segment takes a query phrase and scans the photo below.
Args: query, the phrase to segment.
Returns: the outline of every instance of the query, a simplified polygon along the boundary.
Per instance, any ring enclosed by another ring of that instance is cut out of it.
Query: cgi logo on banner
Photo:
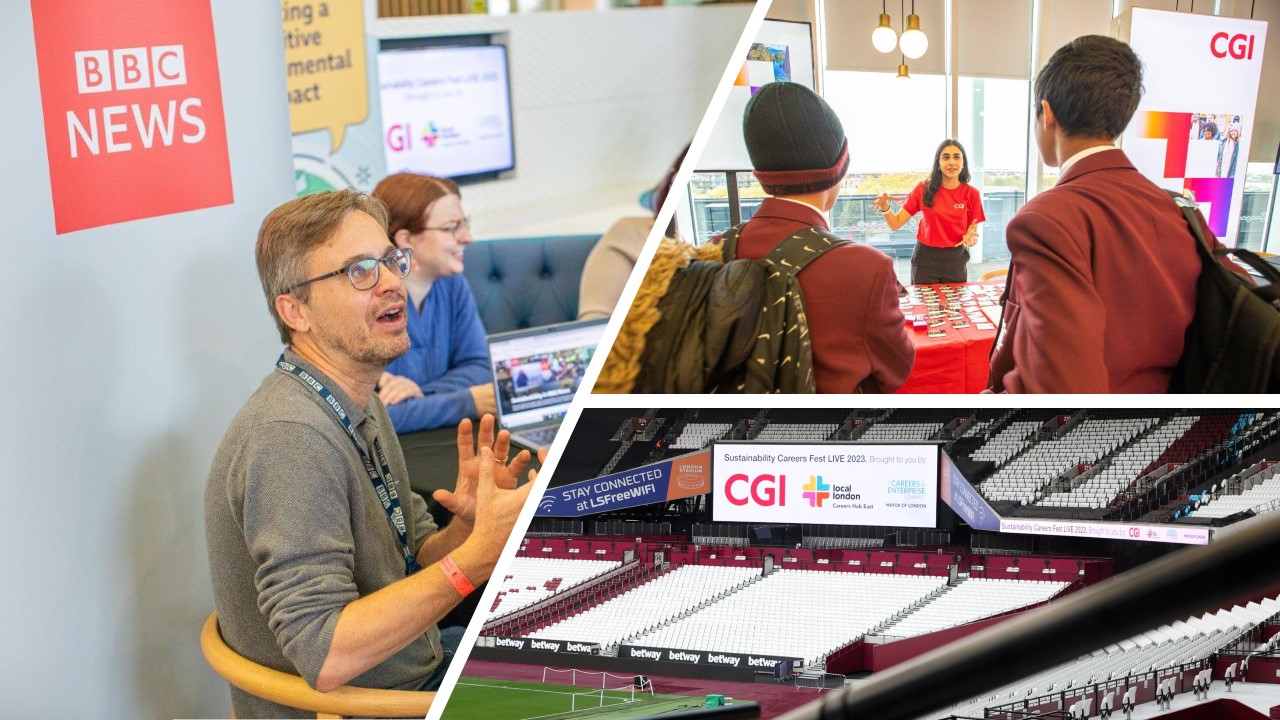
[[[760,522],[865,525],[936,526],[939,448],[932,444],[794,443],[724,442],[713,445],[712,502],[714,522]]]
[[[1214,235],[1230,246],[1239,242],[1246,173],[1259,92],[1267,25],[1261,21],[1134,8],[1131,12],[1129,43],[1144,65],[1144,93],[1123,138],[1123,149],[1137,169],[1159,186],[1177,192],[1192,192]]]
[[[233,203],[233,195],[211,10],[208,0],[177,3],[149,0],[86,4],[31,0],[37,59],[56,230],[58,234],[110,224]]]

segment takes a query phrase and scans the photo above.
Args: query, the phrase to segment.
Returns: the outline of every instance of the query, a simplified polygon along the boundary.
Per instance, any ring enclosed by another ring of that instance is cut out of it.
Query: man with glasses
[[[516,477],[531,459],[525,451],[508,463],[509,439],[504,431],[495,436],[492,416],[480,421],[479,450],[473,445],[471,420],[461,422],[458,434],[459,475],[454,491],[438,490],[434,498],[456,515],[446,528],[438,531],[422,498],[410,490],[403,456],[385,409],[373,390],[385,365],[408,348],[404,278],[412,262],[412,249],[394,247],[388,239],[385,207],[375,198],[350,190],[296,198],[270,213],[260,229],[256,250],[259,276],[285,348],[278,362],[232,422],[213,460],[205,496],[206,532],[220,630],[227,643],[240,654],[260,664],[300,676],[323,692],[348,684],[369,687],[430,690],[438,686],[459,637],[443,638],[434,624],[490,574],[531,486],[516,487]],[[299,712],[232,689],[236,717],[294,717]]]

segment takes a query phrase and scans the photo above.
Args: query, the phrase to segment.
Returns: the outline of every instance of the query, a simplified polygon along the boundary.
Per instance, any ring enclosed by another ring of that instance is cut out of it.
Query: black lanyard
[[[391,470],[376,438],[373,445],[381,471],[381,475],[358,439],[347,414],[336,397],[321,383],[306,371],[290,363],[281,355],[277,362],[277,368],[296,376],[321,397],[336,416],[354,443],[378,497],[398,538],[405,559],[406,575],[412,575],[422,568],[409,548],[408,534],[401,505],[394,485],[390,483],[392,477]]]

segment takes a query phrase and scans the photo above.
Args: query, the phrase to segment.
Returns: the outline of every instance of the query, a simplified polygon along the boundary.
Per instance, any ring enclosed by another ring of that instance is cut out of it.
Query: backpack
[[[816,391],[803,295],[796,274],[830,249],[849,242],[821,228],[810,227],[791,235],[760,260],[737,259],[737,243],[741,225],[726,231],[719,243],[696,247],[667,237],[662,240],[596,384],[593,392],[676,393],[811,393]]]
[[[1188,393],[1271,393],[1280,391],[1280,283],[1280,271],[1249,250],[1217,247],[1205,235],[1200,214],[1189,200],[1174,196],[1195,238],[1202,269],[1198,280],[1195,315],[1186,332],[1183,353],[1174,372],[1169,392]],[[1228,256],[1235,257],[1255,270],[1270,284],[1256,287],[1246,275],[1233,271],[1223,262]]]

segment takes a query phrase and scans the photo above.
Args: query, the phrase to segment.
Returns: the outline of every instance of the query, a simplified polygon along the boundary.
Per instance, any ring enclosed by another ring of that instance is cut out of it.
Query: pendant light
[[[882,12],[879,17],[879,24],[872,34],[872,43],[876,50],[882,53],[888,53],[894,50],[898,41],[897,35],[892,26],[890,17],[887,13],[886,0],[882,0]]]
[[[898,66],[897,79],[904,80],[908,80],[910,79],[908,67],[905,62],[906,58],[907,57],[903,56],[902,63]]]
[[[913,1],[912,12],[906,17],[907,29],[902,33],[899,43],[902,54],[911,59],[917,59],[924,55],[928,48],[928,38],[920,28],[919,17],[915,14]]]

